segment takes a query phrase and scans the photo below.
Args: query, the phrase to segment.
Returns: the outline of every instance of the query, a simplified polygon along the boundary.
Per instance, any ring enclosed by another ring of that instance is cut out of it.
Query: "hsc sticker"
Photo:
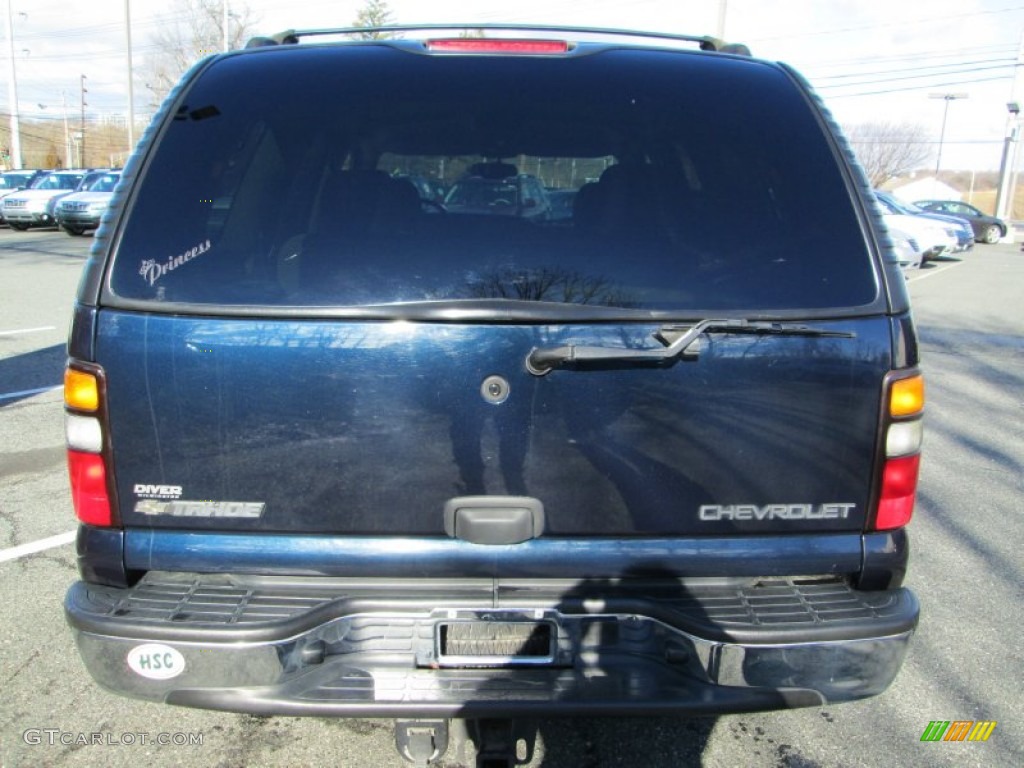
[[[185,670],[185,660],[182,654],[170,646],[154,643],[150,643],[134,647],[127,655],[127,662],[132,671],[141,676],[156,680],[167,680],[178,676]]]

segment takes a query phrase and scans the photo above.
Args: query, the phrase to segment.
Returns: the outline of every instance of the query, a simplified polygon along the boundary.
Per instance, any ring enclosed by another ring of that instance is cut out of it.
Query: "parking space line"
[[[70,531],[65,533],[17,546],[4,550],[0,550],[0,562],[18,559],[22,557],[74,542],[78,531]]]
[[[18,329],[6,331],[0,331],[0,336],[7,336],[12,335],[32,333],[45,331],[56,330],[56,326],[44,326],[46,327],[41,327],[22,329]]]
[[[64,385],[54,385],[52,386],[1,394],[0,395],[0,402],[10,399],[14,399],[33,396],[34,395],[61,389]]]
[[[936,275],[941,274],[950,269],[961,266],[967,262],[963,261],[959,261],[959,262],[947,265],[939,269],[910,277],[906,282],[916,282]]]

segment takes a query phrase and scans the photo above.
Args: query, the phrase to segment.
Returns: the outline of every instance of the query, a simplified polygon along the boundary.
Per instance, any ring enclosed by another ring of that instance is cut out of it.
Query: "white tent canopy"
[[[906,202],[913,202],[917,200],[962,200],[962,194],[957,190],[933,177],[927,177],[894,187],[891,191],[893,195]]]

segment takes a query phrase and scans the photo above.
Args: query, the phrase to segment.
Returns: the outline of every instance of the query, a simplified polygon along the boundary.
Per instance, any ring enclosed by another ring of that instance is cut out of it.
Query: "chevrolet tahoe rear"
[[[719,713],[818,705],[879,694],[896,676],[919,616],[915,595],[902,587],[920,452],[924,395],[913,323],[899,264],[864,176],[823,105],[794,71],[704,38],[675,40],[514,29],[510,39],[461,38],[428,32],[395,39],[307,44],[300,32],[199,63],[173,93],[126,168],[79,289],[65,390],[69,459],[82,579],[67,592],[66,612],[89,672],[108,690],[157,702],[262,714],[474,719],[566,714]],[[436,199],[422,200],[408,179],[517,178],[525,173],[574,198],[570,217],[549,219],[448,211]]]

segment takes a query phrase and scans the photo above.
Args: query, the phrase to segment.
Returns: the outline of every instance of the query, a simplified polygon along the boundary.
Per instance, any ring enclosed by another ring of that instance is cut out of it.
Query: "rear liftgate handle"
[[[489,545],[504,545],[521,543],[542,535],[545,523],[543,503],[537,498],[521,496],[468,496],[449,499],[444,506],[444,524],[446,533],[452,537],[476,544]]]

